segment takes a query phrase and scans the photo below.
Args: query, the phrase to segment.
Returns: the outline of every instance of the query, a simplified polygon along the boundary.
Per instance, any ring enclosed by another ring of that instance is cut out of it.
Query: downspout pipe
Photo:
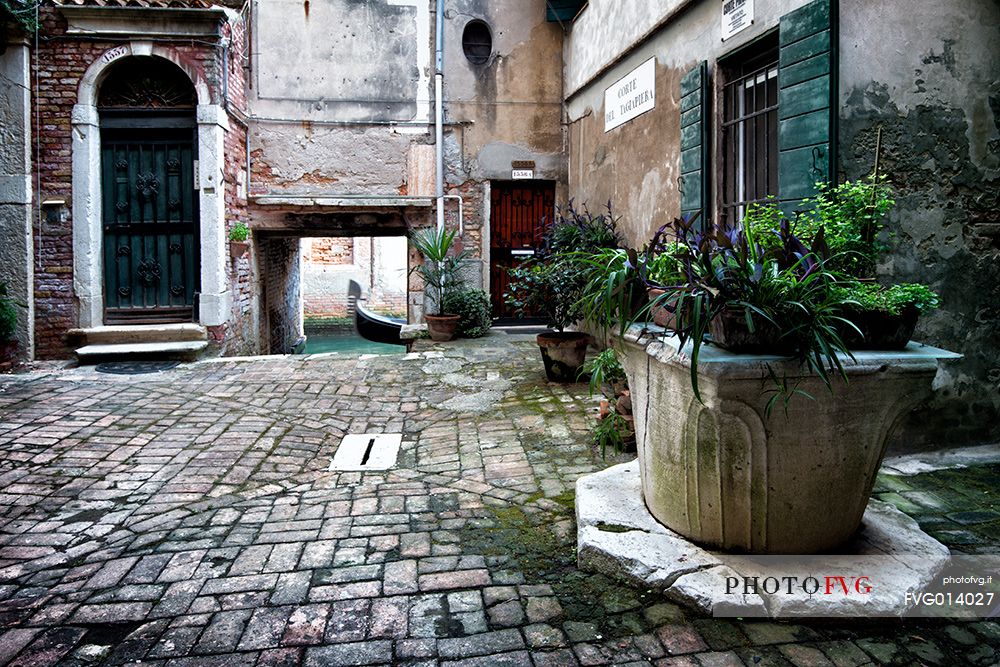
[[[444,30],[444,0],[436,0],[435,76],[435,136],[436,158],[436,206],[437,228],[439,233],[443,232],[445,226],[444,167],[443,124],[443,56]]]

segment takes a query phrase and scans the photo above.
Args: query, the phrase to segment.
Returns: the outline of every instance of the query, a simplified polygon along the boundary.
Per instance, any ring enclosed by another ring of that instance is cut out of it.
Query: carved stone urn
[[[795,362],[777,356],[734,354],[708,344],[701,347],[698,370],[701,402],[691,388],[690,359],[674,337],[650,338],[634,328],[626,337],[623,361],[632,395],[643,498],[652,515],[669,529],[698,543],[736,552],[775,554],[810,554],[834,549],[857,532],[893,427],[929,393],[939,360],[960,355],[914,343],[896,352],[858,351],[854,361],[843,358],[849,382],[834,376],[832,392],[815,376]],[[768,418],[764,410],[775,386],[771,374],[816,398],[793,396],[785,408],[780,400]]]

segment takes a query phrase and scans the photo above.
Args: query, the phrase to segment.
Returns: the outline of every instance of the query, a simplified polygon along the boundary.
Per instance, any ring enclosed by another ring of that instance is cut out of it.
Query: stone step
[[[208,349],[208,341],[188,341],[110,344],[92,344],[81,347],[74,351],[81,364],[96,363],[100,361],[106,361],[136,359],[168,359],[193,360]]]
[[[156,343],[199,341],[204,341],[208,339],[206,327],[193,323],[176,323],[174,324],[144,325],[114,325],[75,329],[68,331],[68,337],[72,345],[86,346],[93,345]]]

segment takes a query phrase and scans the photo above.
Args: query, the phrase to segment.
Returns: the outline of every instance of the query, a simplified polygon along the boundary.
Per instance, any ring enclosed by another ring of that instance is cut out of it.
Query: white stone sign
[[[737,33],[750,26],[753,22],[753,4],[754,0],[722,0],[723,4],[722,19],[722,40],[724,41]]]
[[[529,169],[513,169],[511,173],[512,173],[511,180],[529,180],[534,178],[534,174],[533,170]]]
[[[654,108],[655,104],[655,57],[648,60],[606,89],[604,105],[605,115],[605,132],[610,130]]]

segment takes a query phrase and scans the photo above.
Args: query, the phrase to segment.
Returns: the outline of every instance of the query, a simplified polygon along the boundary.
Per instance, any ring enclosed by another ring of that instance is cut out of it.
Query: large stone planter
[[[670,529],[703,545],[752,553],[817,553],[832,549],[850,538],[859,527],[890,434],[895,424],[930,392],[939,359],[959,356],[942,350],[915,344],[896,352],[858,351],[854,362],[844,358],[850,383],[835,379],[833,393],[796,363],[774,356],[734,354],[707,344],[700,352],[699,384],[703,402],[697,401],[691,388],[689,359],[672,336],[659,340],[639,337],[639,328],[627,334],[623,359],[632,395],[643,496],[652,515]],[[779,403],[767,419],[764,411],[772,385],[767,368],[815,397],[815,401],[799,396],[792,398],[786,414]]]

